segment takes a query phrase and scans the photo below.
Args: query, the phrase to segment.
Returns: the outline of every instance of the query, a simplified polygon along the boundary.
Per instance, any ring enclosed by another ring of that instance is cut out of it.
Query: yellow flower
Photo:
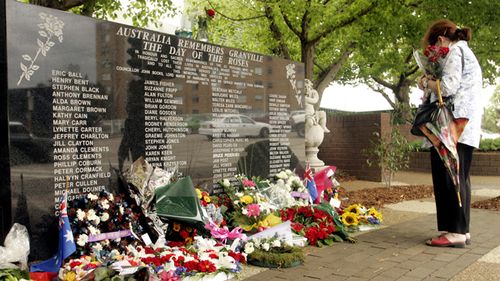
[[[64,281],[75,281],[76,279],[76,273],[72,271],[71,271],[67,273],[66,273],[63,278]]]
[[[185,237],[185,241],[187,244],[191,244],[193,241],[193,239],[191,237],[187,237],[186,239]]]
[[[210,203],[211,202],[211,198],[208,196],[204,196],[203,199],[205,202]]]
[[[371,207],[368,211],[368,213],[369,215],[374,217],[380,221],[381,223],[382,221],[382,217],[383,217],[381,213],[377,211],[374,207]]]
[[[253,199],[252,197],[248,195],[245,195],[241,197],[240,200],[242,203],[247,204],[245,205],[251,204],[253,203]]]
[[[202,193],[200,189],[198,188],[195,189],[199,200],[200,199],[202,198]]]
[[[354,226],[358,225],[359,221],[358,223],[357,215],[354,213],[348,212],[344,212],[341,217],[342,223],[346,226]]]
[[[360,215],[361,211],[360,205],[358,204],[353,204],[349,206],[344,210],[344,212],[356,214],[356,215]]]
[[[181,225],[178,223],[174,223],[173,225],[173,229],[175,232],[179,232],[181,228]]]

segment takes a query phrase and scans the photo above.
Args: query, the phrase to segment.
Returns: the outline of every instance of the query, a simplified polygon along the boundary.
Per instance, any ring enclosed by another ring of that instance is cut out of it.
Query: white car
[[[258,137],[267,138],[271,129],[271,125],[262,122],[258,122],[245,115],[233,114],[235,115],[226,115],[211,121],[206,121],[201,123],[198,133],[207,136],[210,140],[216,137]]]

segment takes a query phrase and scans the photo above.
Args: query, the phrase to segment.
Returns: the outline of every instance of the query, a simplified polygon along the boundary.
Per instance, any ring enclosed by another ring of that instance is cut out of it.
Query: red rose
[[[295,232],[299,233],[304,227],[302,224],[298,223],[294,223],[293,225],[292,223],[292,228]]]
[[[214,18],[216,13],[215,10],[211,9],[206,9],[206,13],[210,18]]]

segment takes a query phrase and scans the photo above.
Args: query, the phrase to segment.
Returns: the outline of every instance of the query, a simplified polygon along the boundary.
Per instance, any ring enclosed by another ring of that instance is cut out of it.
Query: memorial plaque
[[[178,37],[158,32],[89,18],[9,0],[3,4],[2,55],[2,148],[2,176],[2,235],[6,234],[12,222],[17,221],[27,225],[33,240],[32,257],[47,257],[52,252],[47,249],[56,242],[43,240],[51,229],[56,230],[50,218],[61,195],[67,188],[70,199],[103,190],[112,190],[118,175],[126,170],[134,160],[142,156],[153,165],[167,169],[176,169],[184,175],[191,175],[195,184],[217,192],[217,181],[242,173],[266,177],[283,169],[294,169],[305,160],[304,139],[291,129],[288,119],[290,111],[303,109],[303,65],[291,61]]]

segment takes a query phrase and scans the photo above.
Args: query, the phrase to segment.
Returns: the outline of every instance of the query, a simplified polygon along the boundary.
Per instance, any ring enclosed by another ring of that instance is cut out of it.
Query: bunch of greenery
[[[383,182],[389,187],[391,184],[392,179],[395,173],[403,168],[409,168],[409,157],[411,149],[407,139],[393,126],[390,135],[386,136],[382,136],[377,132],[373,133],[377,137],[375,141],[371,141],[372,147],[364,151],[365,155],[368,157],[367,162],[368,166],[376,165],[382,169]]]

